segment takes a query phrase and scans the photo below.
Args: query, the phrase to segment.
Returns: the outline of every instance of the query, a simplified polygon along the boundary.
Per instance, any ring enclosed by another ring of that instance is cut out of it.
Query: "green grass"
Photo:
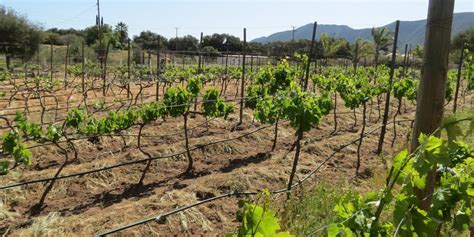
[[[299,197],[294,196],[287,202],[285,210],[281,215],[281,219],[285,230],[296,236],[326,236],[327,230],[323,227],[325,227],[334,221],[336,217],[333,210],[338,200],[348,193],[355,192],[348,183],[340,182],[336,184],[331,184],[327,182],[318,182],[308,191],[306,191]]]

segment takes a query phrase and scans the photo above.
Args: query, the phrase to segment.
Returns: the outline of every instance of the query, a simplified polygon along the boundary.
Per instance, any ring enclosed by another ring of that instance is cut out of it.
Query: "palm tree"
[[[422,59],[423,55],[423,48],[419,45],[417,45],[413,50],[413,55],[417,58]]]
[[[334,58],[342,55],[337,55],[342,51],[349,48],[348,43],[345,39],[335,39],[334,37],[330,37],[327,33],[323,33],[320,38],[320,40],[322,47],[322,57],[327,61],[328,58]]]
[[[372,28],[371,34],[375,45],[375,66],[377,69],[378,63],[379,51],[381,50],[386,51],[392,42],[391,35],[391,33],[389,29],[382,27],[384,28]]]

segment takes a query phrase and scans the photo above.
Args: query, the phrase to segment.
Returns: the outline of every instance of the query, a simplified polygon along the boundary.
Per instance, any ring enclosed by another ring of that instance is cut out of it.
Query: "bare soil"
[[[0,232],[10,236],[88,236],[142,219],[158,215],[164,212],[208,198],[233,191],[256,191],[264,189],[274,190],[286,187],[294,153],[287,153],[294,141],[294,130],[285,121],[280,125],[277,148],[274,152],[270,152],[273,138],[273,126],[237,140],[208,146],[192,152],[195,163],[193,175],[181,176],[187,165],[186,157],[182,155],[171,158],[154,161],[142,187],[137,186],[144,163],[57,181],[54,188],[47,198],[45,208],[38,214],[32,215],[30,211],[38,201],[45,185],[36,184],[0,191]],[[152,222],[121,232],[118,236],[190,235],[223,235],[237,228],[236,213],[238,200],[249,197],[232,197],[205,204],[171,216],[159,222]],[[393,136],[393,124],[388,125],[383,156],[375,156],[379,130],[363,140],[361,177],[354,178],[357,146],[353,145],[340,152],[304,186],[309,186],[317,180],[324,180],[330,183],[347,180],[357,186],[378,173],[385,173],[386,166],[384,161],[406,145],[409,138],[410,122],[398,123],[395,147],[391,147]],[[354,126],[353,112],[344,108],[342,99],[338,99],[338,130],[334,133],[333,114],[324,117],[318,127],[305,134],[296,181],[312,170],[338,147],[359,137],[362,116],[358,110],[358,124]],[[117,137],[104,137],[99,145],[83,140],[74,142],[79,151],[79,159],[68,165],[63,171],[64,175],[134,160],[147,158],[136,148],[136,137],[130,135],[127,139],[128,146],[123,147],[123,141]],[[154,156],[173,154],[184,150],[183,122],[181,118],[168,118],[165,122],[159,121],[144,128],[143,148]],[[29,167],[19,167],[0,179],[2,185],[15,182],[53,176],[64,159],[64,155],[54,146],[33,148],[33,165]],[[228,120],[218,119],[211,120],[209,131],[204,125],[189,132],[191,147],[213,141],[236,137],[264,125],[252,121],[252,111],[245,110],[243,128],[231,132],[238,121],[238,113],[232,114]],[[368,105],[369,116],[366,131],[370,131],[380,126],[382,119],[377,121],[377,106],[375,98],[372,105]],[[397,120],[413,119],[415,107],[412,103],[407,102]],[[190,120],[190,127],[203,123],[206,119],[200,116]],[[274,201],[283,201],[286,195],[275,195]],[[227,98],[233,98],[236,90],[232,86]],[[136,135],[139,130],[135,127],[127,133]],[[152,95],[155,88],[148,88],[145,94]],[[393,101],[391,111],[396,111],[397,101]],[[47,114],[48,122],[54,118],[52,114]],[[23,103],[13,103],[10,107],[21,106]],[[91,100],[102,97],[98,92]],[[114,102],[110,96],[106,101]],[[39,103],[32,100],[31,105]],[[166,134],[173,135],[161,137]]]

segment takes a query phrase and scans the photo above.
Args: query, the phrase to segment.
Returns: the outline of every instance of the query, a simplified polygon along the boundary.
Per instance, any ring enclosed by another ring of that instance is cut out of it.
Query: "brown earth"
[[[266,189],[274,190],[286,187],[294,153],[286,154],[294,141],[294,130],[284,121],[280,126],[277,148],[271,153],[273,126],[237,140],[211,145],[192,152],[195,163],[194,175],[180,176],[187,166],[186,157],[182,155],[167,159],[154,161],[142,187],[136,186],[144,167],[144,163],[57,181],[54,188],[48,196],[45,208],[37,215],[31,215],[30,210],[37,202],[45,186],[41,183],[0,191],[0,232],[12,236],[88,236],[145,218],[156,216],[164,212],[208,198],[233,191],[256,191]],[[121,232],[118,236],[185,235],[223,235],[239,227],[236,219],[237,201],[245,197],[233,197],[223,199],[199,206],[171,216],[159,222],[152,222]],[[391,148],[393,136],[393,124],[388,125],[383,156],[375,156],[379,131],[365,138],[362,145],[362,178],[354,178],[357,146],[353,145],[340,152],[306,183],[306,188],[319,179],[333,184],[344,179],[358,187],[367,179],[385,171],[384,158],[390,157],[398,150],[406,146],[411,122],[398,123],[395,147]],[[352,112],[344,108],[340,98],[338,103],[338,131],[334,133],[333,114],[322,119],[320,125],[304,135],[304,141],[297,173],[297,181],[312,170],[338,147],[359,137],[362,117],[358,109],[358,125],[353,127],[354,120]],[[101,144],[95,145],[85,140],[74,142],[79,151],[79,159],[68,165],[63,171],[64,175],[134,160],[147,158],[136,148],[136,137],[127,137],[129,145],[123,149],[123,141],[118,138],[103,138]],[[159,121],[144,128],[143,148],[154,156],[166,155],[184,151],[183,120],[169,118],[164,122]],[[33,150],[33,165],[29,167],[19,167],[0,179],[0,184],[5,184],[53,176],[65,156],[54,146],[38,147]],[[231,132],[238,120],[238,113],[232,114],[228,120],[219,119],[211,120],[209,132],[204,125],[190,132],[190,146],[239,136],[264,125],[252,121],[251,110],[245,110],[242,129]],[[369,119],[366,132],[379,127],[381,119],[376,123],[377,107],[374,99],[374,105],[368,105]],[[415,106],[409,102],[397,120],[413,119]],[[200,116],[190,120],[190,127],[204,123],[204,118]],[[283,200],[285,195],[276,195],[272,197],[276,203]],[[137,134],[138,129],[134,127],[127,134]],[[231,88],[229,98],[233,98],[235,89]],[[150,88],[146,93],[151,95],[155,88]],[[397,110],[395,101],[390,111]],[[471,94],[466,99],[472,101]],[[48,121],[54,118],[49,114]],[[173,135],[155,138],[167,134]]]

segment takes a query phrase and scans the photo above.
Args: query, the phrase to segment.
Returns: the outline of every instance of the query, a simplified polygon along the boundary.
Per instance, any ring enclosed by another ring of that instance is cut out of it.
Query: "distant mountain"
[[[354,43],[356,39],[360,38],[364,40],[371,40],[371,28],[361,29],[354,29],[345,25],[332,25],[318,24],[316,36],[318,40],[323,33],[327,33],[331,36],[338,38],[343,38],[347,40],[351,43]],[[426,20],[418,20],[416,21],[401,21],[400,24],[399,41],[398,45],[410,44],[413,46],[424,43]],[[470,27],[474,27],[474,12],[465,12],[463,13],[454,13],[452,32],[452,36],[467,29]],[[262,37],[252,40],[252,42],[257,42],[264,43],[280,41],[288,41],[292,39],[292,30],[275,33],[266,37]],[[311,23],[296,29],[295,35],[295,39],[311,39],[312,34],[313,24]],[[395,22],[394,22],[384,26],[393,31],[395,30]]]

